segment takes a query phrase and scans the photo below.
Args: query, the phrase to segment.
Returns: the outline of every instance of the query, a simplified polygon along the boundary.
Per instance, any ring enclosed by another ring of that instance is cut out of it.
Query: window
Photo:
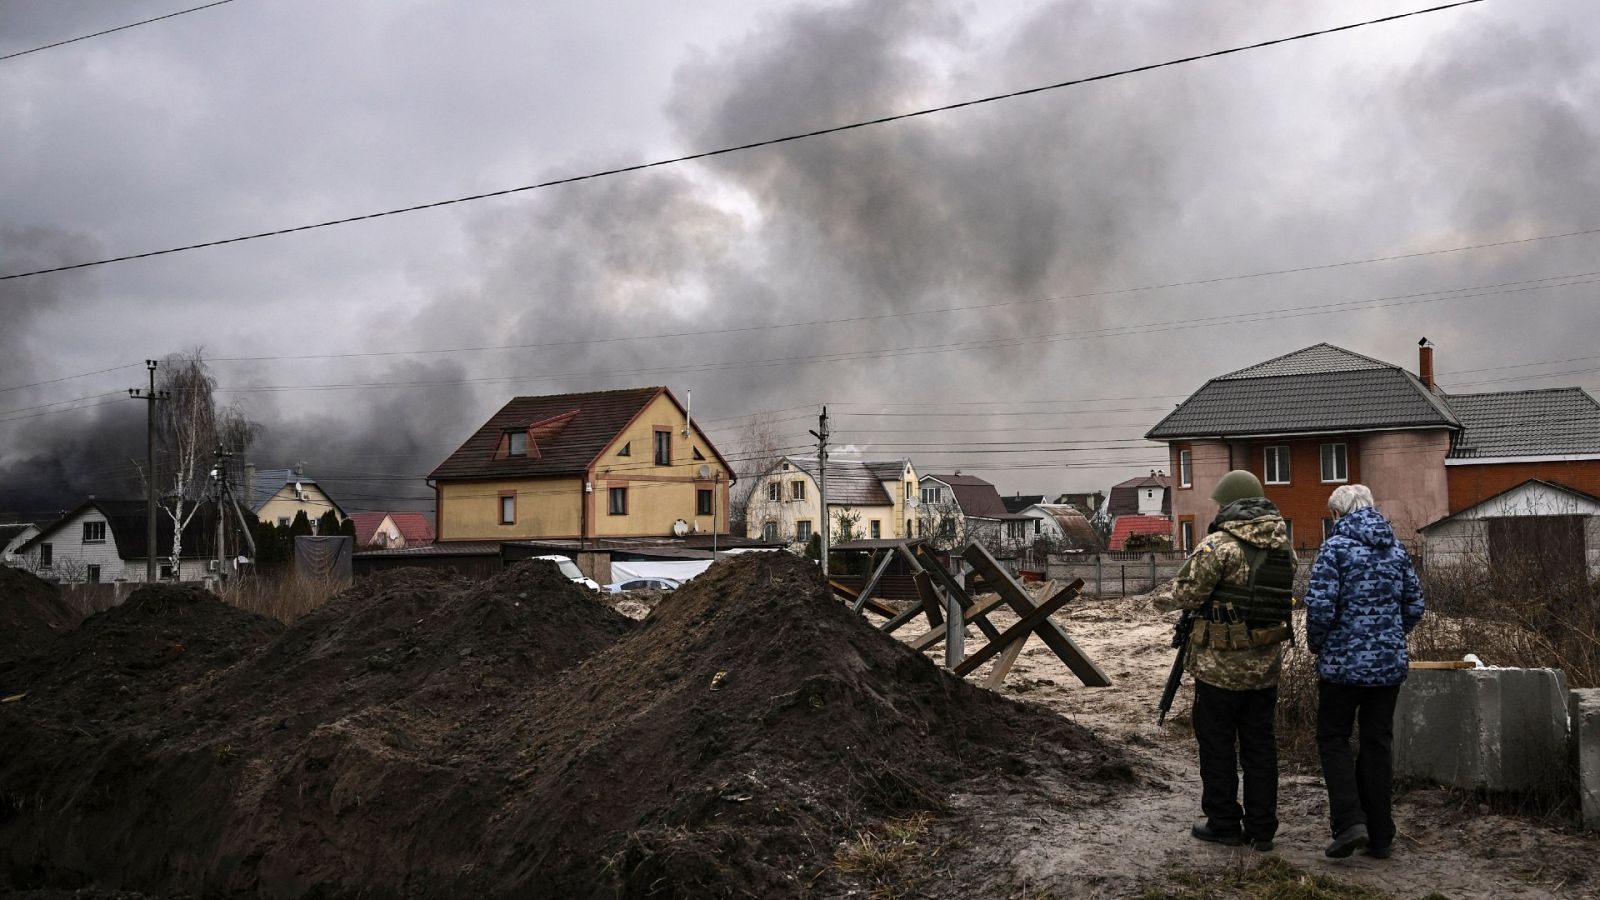
[[[797,501],[802,501],[806,499],[806,483],[802,480],[796,480],[791,482],[791,499]]]
[[[692,447],[692,455],[694,460],[699,461],[704,461],[706,458],[697,447]]]
[[[101,580],[101,566],[97,564],[89,564],[86,568],[86,580],[90,583],[99,583]]]
[[[625,442],[615,455],[622,457],[626,457],[631,456],[631,442]]]
[[[777,481],[768,482],[767,489],[767,499],[774,502],[781,501],[781,482]]]
[[[1182,521],[1180,524],[1180,539],[1182,551],[1187,554],[1193,551],[1194,547],[1194,525],[1193,521]]]
[[[105,539],[106,522],[102,521],[87,521],[82,524],[82,543],[103,543]]]
[[[654,464],[661,466],[671,465],[671,430],[657,430],[654,435]]]
[[[1036,535],[1040,535],[1042,528],[1042,520],[1038,518],[1034,518],[1033,523],[1033,533]]]
[[[526,431],[514,431],[509,434],[509,454],[513,456],[527,456],[528,435]]]
[[[1321,481],[1325,483],[1342,483],[1348,481],[1347,451],[1347,445],[1342,443],[1321,445]]]
[[[873,539],[879,539],[882,537],[881,520],[870,520],[870,537]]]
[[[159,566],[158,578],[162,580],[170,580],[174,578],[174,567],[170,564],[163,564]]]
[[[931,487],[929,488],[922,488],[921,495],[922,503],[931,504],[942,503],[942,489],[938,487]]]
[[[762,541],[768,543],[776,543],[778,539],[778,527],[776,522],[768,522],[763,525],[762,532]]]
[[[40,545],[39,560],[39,566],[42,568],[51,568],[53,565],[53,543],[44,543]]]
[[[696,494],[696,515],[713,515],[713,495],[711,489],[697,489]]]
[[[608,515],[626,515],[628,511],[627,506],[627,489],[623,487],[613,487],[608,489]]]
[[[905,531],[902,537],[909,538],[914,537],[913,530],[913,523],[911,519],[907,519],[905,522]]]
[[[1295,545],[1294,538],[1294,530],[1293,521],[1289,519],[1285,519],[1286,532],[1288,541],[1288,544],[1292,549]]]
[[[804,543],[809,542],[812,533],[811,522],[808,520],[799,520],[796,524],[796,538],[798,542]]]
[[[514,524],[516,520],[516,498],[515,493],[503,493],[498,497],[499,509],[499,524]]]
[[[1192,488],[1192,455],[1190,449],[1180,449],[1178,456],[1179,488]]]
[[[291,523],[291,518],[287,516],[280,516],[277,520],[277,526],[283,528],[289,527]]]
[[[1024,534],[1024,529],[1025,523],[1014,520],[1006,523],[1007,527],[1008,537],[1013,541],[1020,542]]]
[[[1269,484],[1290,484],[1289,446],[1269,446],[1265,448],[1264,483]]]
[[[1332,518],[1324,518],[1322,521],[1322,539],[1325,543],[1333,534],[1336,526],[1336,520]]]
[[[913,482],[909,481],[905,481],[903,484],[903,499],[909,501],[913,495]]]

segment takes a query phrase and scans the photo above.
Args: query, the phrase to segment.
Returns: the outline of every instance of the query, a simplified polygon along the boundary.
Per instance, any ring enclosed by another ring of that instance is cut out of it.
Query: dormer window
[[[509,434],[509,447],[508,451],[510,456],[526,456],[528,437],[526,431],[516,431]]]

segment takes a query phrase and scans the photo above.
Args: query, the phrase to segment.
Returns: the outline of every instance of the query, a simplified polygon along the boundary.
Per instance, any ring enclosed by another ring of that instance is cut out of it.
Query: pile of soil
[[[950,789],[974,779],[1023,776],[1040,769],[1085,786],[1081,801],[1130,780],[1128,765],[1084,730],[1051,713],[972,688],[830,600],[813,567],[787,554],[751,554],[715,566],[638,624],[616,613],[544,563],[527,563],[481,585],[422,570],[389,574],[348,591],[271,639],[168,691],[169,705],[144,704],[144,720],[101,719],[101,730],[51,727],[28,700],[0,713],[0,889],[97,887],[164,893],[354,896],[795,896],[828,885],[836,847],[876,820],[941,807]],[[149,657],[149,642],[129,653],[60,653],[53,657],[63,674],[48,702],[74,707],[98,702],[71,689]]]
[[[79,616],[61,600],[56,586],[20,569],[0,565],[0,693],[10,694],[4,673],[20,658],[37,652],[58,636],[75,628],[79,622]]]

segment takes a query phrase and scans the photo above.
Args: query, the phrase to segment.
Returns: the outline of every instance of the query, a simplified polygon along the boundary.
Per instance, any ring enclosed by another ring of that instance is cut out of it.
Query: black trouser
[[[1391,814],[1393,717],[1400,686],[1378,687],[1349,686],[1320,680],[1317,736],[1320,759],[1329,796],[1331,827],[1334,835],[1355,824],[1366,824],[1371,847],[1389,847],[1396,833]],[[1349,739],[1359,719],[1359,750],[1353,756]]]
[[[1277,688],[1233,691],[1197,681],[1192,717],[1198,743],[1202,791],[1202,810],[1213,828],[1229,830],[1240,825],[1251,838],[1272,839],[1279,825],[1276,815],[1278,773],[1274,723]],[[1243,769],[1243,808],[1239,801],[1239,768]]]

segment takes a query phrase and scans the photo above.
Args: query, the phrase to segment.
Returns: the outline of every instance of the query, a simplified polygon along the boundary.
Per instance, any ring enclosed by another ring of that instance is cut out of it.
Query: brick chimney
[[[1419,342],[1419,362],[1418,375],[1423,384],[1431,390],[1436,387],[1434,372],[1434,353],[1432,344],[1424,337]]]

